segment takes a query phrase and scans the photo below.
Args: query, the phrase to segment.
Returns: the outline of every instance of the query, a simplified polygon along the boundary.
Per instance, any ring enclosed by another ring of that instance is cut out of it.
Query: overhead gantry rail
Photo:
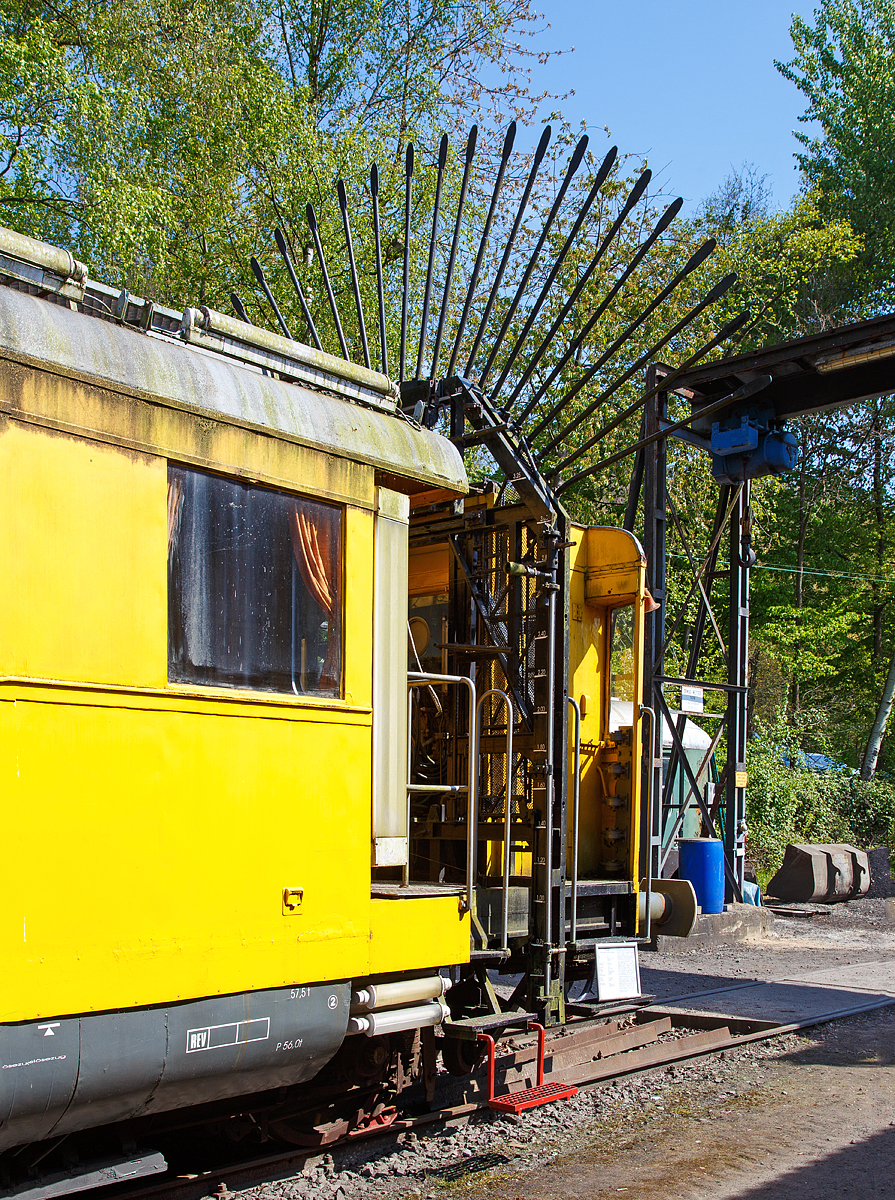
[[[658,608],[646,636],[644,702],[655,704],[672,739],[663,772],[662,722],[658,722],[652,759],[653,784],[663,803],[657,805],[642,870],[650,876],[671,872],[673,845],[688,807],[699,809],[704,826],[723,835],[728,900],[741,900],[745,858],[747,770],[746,766],[749,630],[749,577],[756,558],[752,549],[751,479],[768,472],[767,438],[796,445],[784,423],[813,413],[826,412],[895,392],[895,314],[888,315],[731,357],[668,376],[668,390],[662,390],[662,368],[652,368],[644,427],[647,437],[663,430],[700,447],[712,456],[714,474],[720,485],[708,546],[697,546],[688,535],[667,489],[667,438],[659,436],[639,451],[631,481],[626,526],[632,528],[643,488],[644,544],[651,571],[650,587]],[[672,713],[665,692],[681,686],[724,691],[727,697],[721,728],[711,730],[712,751],[725,739],[727,767],[714,797],[705,796],[705,765],[695,768],[688,762],[683,743],[686,717]],[[691,579],[683,603],[670,612],[666,590],[667,528],[671,521],[688,560]],[[696,612],[686,620],[691,632],[683,677],[665,674],[666,654],[696,597]],[[717,640],[727,665],[727,680],[707,680],[702,674],[706,640]],[[693,417],[684,427],[669,418],[668,405],[672,393],[689,401]],[[727,581],[727,630],[713,612],[722,579]],[[684,786],[676,799],[673,792],[682,773]],[[724,558],[730,569],[718,570]]]
[[[772,407],[777,420],[784,421],[819,411],[827,411],[890,393],[895,389],[895,313],[706,364],[678,376],[673,390],[690,400],[695,411],[735,391],[742,385],[762,375],[770,376],[770,381],[760,394],[762,402]]]

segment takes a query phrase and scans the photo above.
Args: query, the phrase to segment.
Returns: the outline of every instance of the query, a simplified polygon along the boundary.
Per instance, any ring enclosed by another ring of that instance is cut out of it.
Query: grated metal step
[[[518,1114],[524,1110],[561,1099],[569,1098],[577,1094],[578,1088],[573,1085],[544,1082],[545,1028],[535,1020],[528,1020],[527,1029],[537,1031],[538,1039],[537,1066],[537,1085],[533,1087],[495,1097],[494,1093],[495,1079],[495,1039],[488,1032],[479,1031],[478,1040],[486,1041],[488,1048],[488,1104],[493,1110]]]
[[[578,1090],[577,1086],[554,1083],[543,1083],[537,1086],[489,1099],[489,1107],[497,1111],[518,1114],[527,1109],[558,1100],[570,1098],[577,1094]]]

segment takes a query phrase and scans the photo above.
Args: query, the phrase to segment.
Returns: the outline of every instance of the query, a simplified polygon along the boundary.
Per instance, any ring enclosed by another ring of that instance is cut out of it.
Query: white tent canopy
[[[707,750],[711,743],[711,736],[688,717],[684,724],[683,739],[684,749]],[[622,727],[629,727],[633,725],[633,702],[613,698],[611,702],[610,733]],[[662,739],[663,749],[670,749],[673,745],[672,735],[663,717],[662,722]],[[671,714],[675,719],[682,714],[675,711]]]

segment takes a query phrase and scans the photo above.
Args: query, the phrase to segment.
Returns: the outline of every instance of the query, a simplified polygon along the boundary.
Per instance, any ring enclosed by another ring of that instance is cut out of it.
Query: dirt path
[[[683,939],[677,953],[641,954],[641,972],[644,990],[663,998],[738,983],[751,978],[769,979],[789,977],[802,972],[895,958],[895,926],[887,920],[884,899],[873,898],[831,906],[802,906],[815,909],[812,918],[776,917],[771,935],[760,940],[691,949]]]

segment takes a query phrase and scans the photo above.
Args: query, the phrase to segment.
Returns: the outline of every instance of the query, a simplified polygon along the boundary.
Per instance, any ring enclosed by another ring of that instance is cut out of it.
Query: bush
[[[865,849],[884,844],[895,850],[895,782],[880,776],[865,782],[848,769],[821,771],[807,769],[797,732],[780,720],[769,726],[758,726],[748,748],[749,785],[747,791],[748,853],[759,869],[762,883],[778,869],[787,843],[811,843],[846,842]]]

